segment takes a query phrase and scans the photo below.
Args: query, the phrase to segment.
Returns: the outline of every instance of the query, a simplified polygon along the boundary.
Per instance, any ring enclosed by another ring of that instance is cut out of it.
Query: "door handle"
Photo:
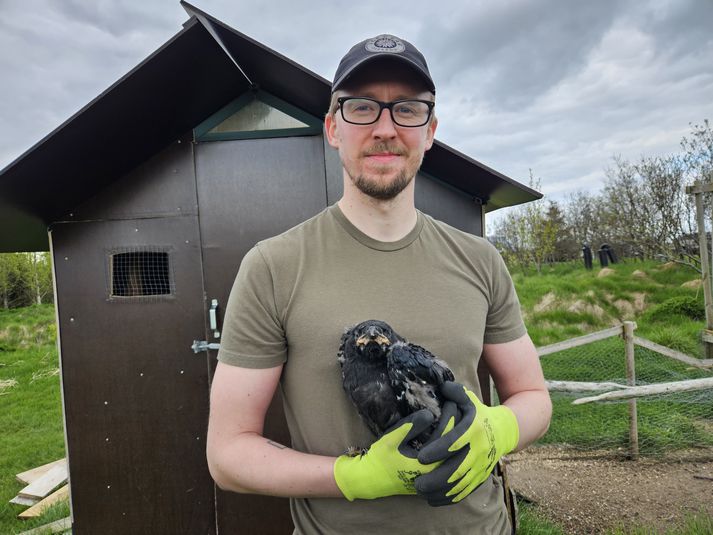
[[[209,319],[211,331],[212,329],[214,338],[220,338],[220,332],[218,329],[217,321],[217,317],[218,299],[212,299],[210,308],[209,313]]]

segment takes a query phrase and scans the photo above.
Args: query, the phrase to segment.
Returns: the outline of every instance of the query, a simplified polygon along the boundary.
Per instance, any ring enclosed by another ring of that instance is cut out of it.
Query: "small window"
[[[168,252],[144,251],[132,251],[128,252],[114,253],[110,255],[110,271],[111,297],[133,297],[170,295],[172,291]]]
[[[297,128],[308,128],[309,125],[259,100],[256,99],[251,102],[240,109],[213,128],[208,131],[208,133],[242,132]]]
[[[323,125],[322,120],[291,104],[263,91],[258,90],[246,92],[199,124],[194,129],[194,140],[199,142],[282,137],[294,136],[317,135],[321,134]]]

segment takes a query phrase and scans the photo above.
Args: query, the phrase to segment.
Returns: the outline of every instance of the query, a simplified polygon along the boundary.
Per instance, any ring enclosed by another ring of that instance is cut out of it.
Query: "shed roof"
[[[331,86],[329,81],[190,5],[182,2],[191,16],[178,33],[128,73],[33,146],[0,172],[0,252],[47,250],[47,227],[186,133],[242,93],[257,86],[317,117],[322,117],[328,108]],[[423,171],[482,201],[488,211],[537,199],[541,194],[436,140],[431,150],[427,152],[422,165]]]

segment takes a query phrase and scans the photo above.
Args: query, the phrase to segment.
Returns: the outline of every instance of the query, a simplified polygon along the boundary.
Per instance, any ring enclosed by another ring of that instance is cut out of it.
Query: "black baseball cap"
[[[401,61],[410,67],[422,77],[430,91],[435,94],[435,86],[431,77],[425,58],[417,48],[407,41],[389,34],[383,34],[363,41],[353,46],[341,60],[337,69],[332,86],[332,94],[341,87],[358,68],[377,59],[389,58]]]

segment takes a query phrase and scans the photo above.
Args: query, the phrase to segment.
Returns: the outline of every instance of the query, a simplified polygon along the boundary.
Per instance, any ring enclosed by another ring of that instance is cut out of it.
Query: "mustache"
[[[376,154],[386,153],[390,153],[401,156],[407,154],[407,151],[403,148],[385,142],[381,142],[374,145],[368,149],[364,152],[364,156],[368,156]]]

